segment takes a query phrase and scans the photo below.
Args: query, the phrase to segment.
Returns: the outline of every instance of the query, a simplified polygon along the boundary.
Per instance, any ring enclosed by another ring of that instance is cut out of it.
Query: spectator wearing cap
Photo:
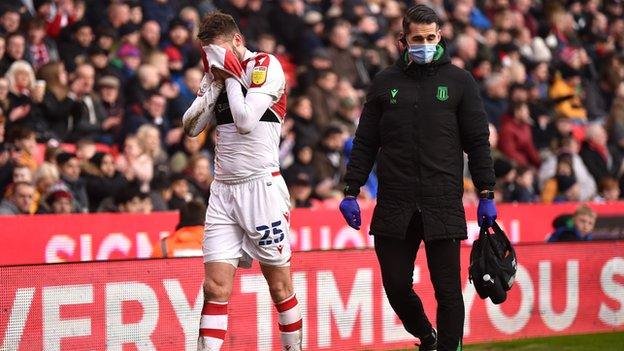
[[[51,188],[49,192],[45,198],[45,207],[40,207],[40,211],[37,213],[62,214],[70,214],[74,212],[73,198],[72,194],[61,182]]]
[[[140,49],[142,58],[145,59],[150,55],[155,52],[159,50],[160,41],[161,37],[161,28],[157,21],[153,20],[145,21],[141,27],[140,33],[140,37],[138,45],[139,49]]]
[[[325,26],[322,14],[317,11],[311,10],[306,12],[303,19],[306,26],[301,39],[305,50],[306,63],[309,62],[315,51],[324,47],[323,40]]]
[[[25,182],[20,182],[15,184],[13,194],[8,198],[4,198],[0,203],[0,215],[9,215],[30,214],[30,210],[33,206],[35,189],[32,184]]]
[[[120,45],[128,44],[134,47],[138,46],[140,38],[140,25],[130,22],[128,22],[121,26],[118,30],[118,36],[120,40]]]
[[[581,146],[580,155],[588,170],[598,185],[604,178],[613,177],[618,178],[622,162],[622,157],[617,148],[609,146],[607,142],[607,134],[604,128],[601,124],[593,123],[588,126],[586,133],[586,139]]]
[[[343,150],[345,139],[345,132],[340,126],[330,125],[326,129],[318,146],[313,155],[313,165],[317,179],[317,183],[315,189],[315,195],[321,199],[325,199],[340,195],[342,178],[345,172],[345,166]]]
[[[127,182],[126,178],[119,172],[115,168],[113,157],[108,153],[98,152],[92,157],[91,157],[83,168],[83,178],[85,179],[87,192],[89,201],[90,212],[96,212],[99,207],[101,202],[106,198],[112,196],[125,186]]]
[[[16,61],[24,60],[26,57],[26,39],[24,35],[20,32],[16,32],[8,35],[5,39],[6,43],[6,49],[4,55],[0,61],[0,76],[5,75],[11,65]]]
[[[590,201],[596,194],[597,185],[594,179],[588,170],[579,154],[580,148],[579,142],[572,136],[562,138],[556,147],[557,153],[549,153],[544,159],[540,167],[538,175],[539,184],[539,188],[543,189],[547,180],[556,175],[558,158],[562,154],[569,154],[572,159],[572,168],[580,188],[579,201]]]
[[[170,46],[163,51],[166,56],[168,60],[168,68],[172,76],[172,79],[179,79],[183,73],[184,61],[182,55],[178,49],[172,46]]]
[[[78,213],[86,213],[89,209],[89,204],[85,181],[81,177],[81,171],[80,162],[76,155],[72,153],[63,152],[57,156],[56,161],[60,171],[60,179],[70,191],[75,201],[74,204],[74,211]]]
[[[354,135],[357,127],[357,121],[359,117],[357,107],[358,102],[355,96],[344,96],[339,99],[338,108],[333,117],[333,121],[344,128],[350,135]]]
[[[41,19],[32,19],[28,24],[27,30],[28,40],[28,52],[27,56],[34,69],[37,70],[45,64],[59,60],[59,55],[55,41],[47,37],[46,38],[45,21]]]
[[[98,80],[97,85],[98,96],[100,97],[104,111],[105,117],[101,128],[117,141],[119,137],[120,129],[124,114],[124,106],[120,94],[120,80],[114,76],[103,76]]]
[[[315,125],[321,130],[327,127],[338,108],[338,101],[335,92],[338,82],[338,77],[335,72],[328,70],[318,73],[314,83],[307,91],[306,95],[309,97],[314,107]]]
[[[94,44],[88,51],[88,61],[94,68],[96,72],[96,80],[98,80],[104,76],[114,76],[120,79],[122,78],[122,74],[120,70],[112,65],[109,56],[109,51]]]
[[[296,174],[290,184],[289,191],[291,195],[291,203],[294,208],[309,208],[313,207],[313,201],[311,197],[313,190],[311,180],[309,174],[305,173]]]
[[[548,180],[545,184],[541,196],[542,202],[548,204],[556,202],[578,201],[580,197],[580,187],[575,176],[572,163],[572,158],[570,154],[562,154],[558,156],[556,172],[555,176]]]
[[[50,129],[51,137],[59,141],[66,140],[72,132],[72,126],[79,116],[80,104],[68,96],[69,91],[68,86],[68,74],[63,63],[60,61],[47,63],[39,69],[38,76],[46,82],[46,90],[43,101],[40,105],[43,115],[47,121]]]
[[[135,74],[141,64],[141,54],[138,48],[130,44],[123,44],[117,52],[117,56],[121,62],[121,67],[122,77],[125,82],[129,81]]]
[[[205,217],[206,207],[202,201],[197,200],[193,200],[183,206],[180,210],[180,219],[176,227],[176,231],[164,238],[154,245],[152,252],[152,258],[190,257],[193,256],[202,256],[202,249]]]
[[[94,40],[94,37],[92,29],[88,23],[84,21],[75,22],[71,27],[71,36],[69,41],[62,41],[59,45],[59,53],[62,60],[69,71],[73,71],[80,62],[85,62],[88,54],[88,50]]]

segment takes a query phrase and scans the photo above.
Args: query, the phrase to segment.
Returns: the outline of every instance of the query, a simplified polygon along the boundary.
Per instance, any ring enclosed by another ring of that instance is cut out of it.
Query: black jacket
[[[595,149],[586,141],[582,145],[579,154],[584,163],[598,185],[605,178],[609,177],[618,178],[618,174],[622,160],[622,158],[616,147],[609,147],[608,150],[611,159],[608,163],[599,152]]]
[[[462,204],[463,182],[463,152],[468,153],[469,167],[475,185],[479,190],[492,189],[495,181],[488,139],[489,135],[486,116],[476,82],[468,72],[451,64],[442,44],[432,63],[425,65],[409,64],[405,55],[392,66],[379,73],[375,78],[369,91],[356,134],[353,149],[345,178],[347,195],[355,195],[366,181],[376,159],[379,182],[378,199],[371,225],[371,234],[404,238],[411,219],[418,210],[422,212],[424,236],[425,241],[448,238],[463,239],[467,237],[465,217]]]

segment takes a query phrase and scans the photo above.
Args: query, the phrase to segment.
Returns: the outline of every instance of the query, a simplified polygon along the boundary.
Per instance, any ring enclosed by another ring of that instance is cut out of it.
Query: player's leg
[[[375,235],[375,250],[380,266],[383,285],[389,302],[395,312],[401,320],[405,329],[415,337],[422,338],[431,332],[432,326],[425,313],[421,299],[413,290],[413,279],[414,263],[421,240],[422,226],[422,218],[416,213],[410,225],[405,239]]]
[[[291,252],[289,238],[289,197],[286,185],[281,175],[264,178],[241,185],[236,197],[237,203],[236,210],[239,223],[246,233],[243,243],[243,250],[260,263],[279,316],[279,327],[282,345],[282,350],[296,351],[301,350],[302,324],[300,309],[293,289],[290,271],[290,264]]]
[[[198,344],[198,350],[203,351],[219,351],[225,338],[228,322],[228,302],[231,294],[236,268],[236,266],[230,263],[222,262],[207,262],[204,264],[205,270],[205,276],[203,285],[204,301],[201,314]]]
[[[425,243],[429,271],[437,302],[438,349],[455,351],[462,342],[464,318],[465,317],[464,306],[461,287],[460,264],[460,240],[446,239],[429,242]]]
[[[302,334],[302,318],[297,298],[294,292],[289,266],[284,266],[280,267],[261,264],[261,268],[269,287],[272,299],[275,305],[278,315],[278,327],[280,331],[280,337],[283,350],[291,350],[296,351],[301,350]]]
[[[207,210],[203,244],[203,249],[205,272],[205,277],[203,286],[204,300],[200,322],[198,344],[198,351],[219,351],[225,338],[228,323],[227,306],[231,294],[235,271],[241,259],[246,256],[242,249],[243,231],[229,214],[231,210],[231,189],[226,185],[215,181],[211,186],[211,196]]]

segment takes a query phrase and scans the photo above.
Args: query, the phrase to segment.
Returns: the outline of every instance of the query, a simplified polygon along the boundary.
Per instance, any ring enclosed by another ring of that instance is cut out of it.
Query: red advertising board
[[[86,214],[64,215],[8,216],[0,216],[0,265],[31,264],[137,258],[147,258],[151,256],[153,244],[160,238],[169,234],[176,226],[179,216],[177,212],[160,212],[148,215],[140,214]]]
[[[0,267],[0,350],[195,350],[201,301],[202,261],[198,257],[162,260],[121,261]],[[464,331],[466,343],[565,334],[624,331],[624,241],[521,245],[517,247],[519,261],[517,281],[504,304],[497,306],[479,299],[465,276],[470,247],[462,247],[463,287],[466,315]],[[303,311],[305,350],[391,350],[412,345],[414,339],[404,331],[385,298],[374,253],[368,250],[303,252],[294,254],[293,262],[295,289]],[[257,266],[252,269],[238,271],[229,310],[229,329],[224,350],[273,351],[278,345],[277,320],[267,287]],[[414,272],[414,287],[421,297],[429,316],[434,318],[435,304],[424,255],[419,255]]]
[[[30,264],[118,259],[149,258],[152,252],[152,246],[158,239],[173,231],[179,218],[176,212],[162,212],[149,215],[111,214],[55,215],[0,217],[0,265]],[[374,204],[362,204],[362,230],[356,231],[346,225],[337,208],[305,209],[294,209],[291,214],[291,240],[293,251],[325,250],[372,247],[372,238],[367,234]],[[552,220],[559,215],[573,212],[579,204],[547,205],[506,205],[498,205],[499,222],[514,243],[525,242],[543,242],[552,230]],[[590,204],[601,216],[624,215],[624,202],[607,204]],[[465,243],[470,244],[478,235],[478,226],[476,220],[476,208],[466,208],[469,238]]]

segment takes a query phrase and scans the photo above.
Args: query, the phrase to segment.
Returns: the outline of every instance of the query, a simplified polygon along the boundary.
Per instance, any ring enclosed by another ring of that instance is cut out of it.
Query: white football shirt
[[[242,78],[249,87],[247,91],[238,83],[229,78],[226,82],[227,88],[222,90],[214,106],[215,121],[217,125],[216,132],[215,163],[215,179],[224,182],[241,182],[262,176],[279,170],[279,146],[281,131],[281,126],[286,110],[285,77],[282,67],[277,58],[270,54],[247,51],[241,64],[245,73]],[[243,101],[242,95],[234,103],[238,104],[253,103],[253,98],[258,93],[270,96],[271,100],[269,108],[255,121],[246,122],[244,127],[236,124],[231,112],[228,94],[240,89],[246,95],[252,95]]]

